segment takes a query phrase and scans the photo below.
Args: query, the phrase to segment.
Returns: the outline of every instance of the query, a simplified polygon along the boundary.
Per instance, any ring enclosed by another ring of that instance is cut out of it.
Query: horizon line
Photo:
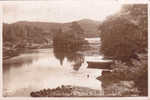
[[[97,20],[89,18],[84,18],[76,20],[75,20],[63,22],[59,21],[61,22],[53,21],[35,21],[23,20],[12,22],[7,22],[3,21],[3,23],[8,24],[12,24],[20,22],[39,22],[52,23],[62,23],[62,24],[74,22],[79,21],[85,20],[89,20],[98,22],[102,22],[99,20]]]

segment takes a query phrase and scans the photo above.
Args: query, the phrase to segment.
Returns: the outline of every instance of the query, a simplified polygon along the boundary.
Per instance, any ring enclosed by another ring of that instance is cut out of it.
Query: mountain
[[[84,30],[86,35],[89,37],[93,36],[97,36],[98,34],[97,35],[98,29],[98,25],[99,27],[100,22],[98,21],[87,19],[81,19],[83,20],[79,20],[78,22],[83,30]]]
[[[41,29],[45,31],[46,32],[52,32],[52,31],[60,28],[64,31],[65,31],[69,30],[72,23],[73,22],[63,23],[58,23],[52,22],[54,23],[50,22],[35,22],[25,21],[22,21],[18,22],[12,24],[25,25],[33,27],[36,27]],[[83,20],[74,21],[77,22],[79,24],[84,31],[85,35],[85,37],[93,37],[97,36],[98,26],[101,22],[89,19],[81,19]]]
[[[77,44],[76,40],[82,42],[85,40],[82,38],[92,37],[96,37],[98,36],[97,31],[98,33],[98,28],[99,24],[102,24],[98,21],[96,21],[88,19],[84,19],[80,20],[66,23],[61,23],[43,22],[38,22],[22,21],[10,24],[4,23],[3,24],[3,46],[7,55],[7,51],[9,52],[10,49],[23,48],[29,47],[32,48],[38,47],[38,48],[48,47],[53,45],[53,40],[54,35],[60,36],[61,37],[57,40],[61,40],[61,39],[65,41],[68,40],[67,44],[71,42],[69,41],[72,41]],[[80,34],[82,33],[83,30],[84,32],[84,34]],[[60,28],[61,28],[63,32],[61,32]],[[81,38],[76,38],[79,37]],[[71,27],[73,28],[70,28]]]

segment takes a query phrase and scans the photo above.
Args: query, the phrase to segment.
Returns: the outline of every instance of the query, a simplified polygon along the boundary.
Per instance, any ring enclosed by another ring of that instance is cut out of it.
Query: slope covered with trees
[[[100,22],[87,19],[83,19],[83,20],[76,21],[68,23],[60,23],[42,22],[34,22],[22,21],[10,24],[3,23],[3,51],[4,51],[3,55],[6,56],[12,53],[16,50],[14,49],[27,48],[36,48],[49,47],[53,45],[52,42],[53,44],[53,38],[55,38],[54,41],[56,38],[54,37],[61,37],[59,38],[61,42],[62,43],[66,42],[61,39],[66,38],[64,39],[68,38],[67,44],[69,40],[70,41],[74,40],[75,44],[74,45],[78,46],[78,41],[79,43],[80,39],[79,37],[83,38],[84,37],[90,37],[88,36],[96,37],[97,35],[95,32],[97,31],[98,27],[97,27]],[[82,35],[79,34],[81,34],[80,32],[76,32],[76,30],[83,31],[84,31]],[[73,29],[73,28],[77,28],[78,29]],[[8,51],[11,51],[9,54]],[[74,25],[76,26],[71,26]],[[61,32],[60,30],[61,28]],[[73,23],[75,24],[72,24]]]

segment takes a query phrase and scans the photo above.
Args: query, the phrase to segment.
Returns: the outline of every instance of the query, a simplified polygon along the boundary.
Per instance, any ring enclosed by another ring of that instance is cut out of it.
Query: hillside
[[[38,22],[20,21],[15,23],[9,24],[4,23],[3,26],[3,43],[8,45],[9,44],[13,45],[14,44],[19,45],[20,43],[22,47],[23,46],[29,44],[29,45],[34,43],[37,44],[45,44],[52,43],[52,40],[56,33],[61,34],[58,31],[61,29],[63,33],[65,33],[70,32],[72,24],[73,23],[75,22],[76,23],[80,26],[77,27],[81,27],[81,28],[83,31],[83,33],[81,37],[85,38],[88,37],[98,37],[97,31],[98,33],[98,27],[100,23],[100,22],[88,19],[83,19],[81,20],[65,23],[61,23],[43,22]],[[78,33],[71,31],[71,33],[77,36],[79,35]],[[74,31],[77,31],[77,29],[74,29]]]
[[[39,48],[52,47],[53,45],[53,41],[52,41],[56,35],[56,34],[60,37],[62,37],[58,40],[61,42],[64,40],[66,41],[75,40],[74,42],[78,40],[79,43],[79,40],[85,40],[82,38],[89,37],[96,37],[98,36],[97,33],[98,28],[97,28],[100,23],[96,21],[88,19],[84,19],[82,20],[74,21],[74,22],[64,23],[59,23],[41,22],[36,22],[22,21],[10,24],[3,23],[3,55],[7,57],[7,55],[14,54],[12,53],[16,54],[16,52],[14,53],[15,50],[19,48]],[[71,26],[75,21],[76,24],[74,30],[72,30]],[[76,31],[80,31],[78,30],[85,32],[81,34]],[[62,32],[59,32],[59,31],[61,27]],[[77,38],[78,37],[80,38]]]
[[[62,28],[63,31],[66,31],[70,29],[69,27],[70,27],[72,22],[64,23],[59,23],[43,22],[35,22],[23,21],[19,21],[21,22],[17,22],[13,24],[24,25],[25,25],[38,28],[46,32],[50,33],[54,30],[61,28]],[[79,22],[79,24],[84,31],[85,35],[85,37],[93,37],[97,36],[98,24],[99,26],[100,22],[93,20],[87,19],[84,19],[76,21],[78,24]]]

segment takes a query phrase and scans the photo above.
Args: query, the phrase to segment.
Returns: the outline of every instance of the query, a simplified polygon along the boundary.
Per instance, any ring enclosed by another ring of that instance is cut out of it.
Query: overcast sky
[[[120,10],[121,6],[120,4],[116,3],[104,2],[106,3],[99,2],[103,0],[90,0],[92,1],[86,0],[60,0],[54,0],[56,1],[46,2],[39,1],[37,2],[15,2],[8,2],[4,3],[3,10],[3,18],[4,22],[10,23],[18,21],[35,21],[54,22],[68,22],[82,19],[87,18],[95,20],[103,20],[108,16],[115,13]]]

